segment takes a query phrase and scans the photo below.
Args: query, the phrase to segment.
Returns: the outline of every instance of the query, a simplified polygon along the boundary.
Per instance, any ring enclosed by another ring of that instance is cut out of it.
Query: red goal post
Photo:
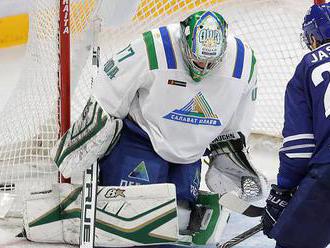
[[[60,89],[61,93],[60,111],[61,115],[60,126],[60,135],[62,135],[69,129],[70,125],[70,68],[70,8],[70,0],[66,0],[64,1],[60,1],[60,12],[59,10],[60,16],[59,18],[60,22],[59,34],[60,38],[59,41],[60,51],[59,55],[60,71]]]
[[[71,71],[70,62],[70,0],[63,0],[65,1],[60,1],[59,22],[59,70],[60,75],[58,84],[60,93],[59,106],[59,124],[60,128],[59,137],[63,135],[70,127],[70,118],[71,114],[70,103],[70,69]],[[70,183],[70,179],[67,179],[60,175],[60,182]]]

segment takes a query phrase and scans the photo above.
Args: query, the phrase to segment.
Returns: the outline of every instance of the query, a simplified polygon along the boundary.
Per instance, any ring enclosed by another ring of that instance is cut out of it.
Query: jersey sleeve
[[[305,85],[304,80],[307,80],[307,76],[303,60],[297,67],[293,77],[288,83],[285,94],[285,106],[284,125],[282,135],[283,133],[283,145],[279,152],[280,165],[279,172],[277,177],[279,186],[283,188],[293,188],[297,186],[301,180],[307,173],[309,161],[315,148],[315,144],[313,131],[312,114],[311,107],[308,100],[308,90]]]
[[[251,70],[249,80],[247,83],[248,84],[245,91],[242,96],[238,106],[234,114],[231,118],[230,121],[222,133],[233,133],[235,134],[240,133],[244,135],[244,137],[248,137],[251,131],[252,123],[255,112],[255,106],[257,98],[257,64],[254,56],[254,61],[252,67],[251,65]]]
[[[117,53],[110,59],[102,59],[100,70],[93,86],[93,94],[101,106],[111,115],[121,119],[127,116],[131,104],[138,91],[143,85],[146,73],[146,60],[145,49],[143,46],[143,41],[138,39],[122,50]]]

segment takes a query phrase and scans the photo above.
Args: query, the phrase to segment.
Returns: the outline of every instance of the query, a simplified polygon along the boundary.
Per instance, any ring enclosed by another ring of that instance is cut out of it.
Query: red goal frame
[[[70,0],[60,0],[59,21],[59,80],[58,85],[60,98],[58,101],[58,112],[59,114],[58,119],[60,128],[59,137],[61,137],[70,127],[70,118],[71,114],[70,107]],[[70,183],[71,179],[67,179],[62,176],[59,176],[59,181],[65,183]]]

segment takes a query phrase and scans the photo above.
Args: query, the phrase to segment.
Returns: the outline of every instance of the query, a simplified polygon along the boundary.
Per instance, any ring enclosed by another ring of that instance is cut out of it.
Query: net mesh
[[[3,109],[0,124],[1,135],[0,146],[0,193],[12,193],[17,198],[10,211],[15,215],[20,213],[22,196],[31,190],[45,190],[51,187],[51,183],[58,182],[57,169],[52,162],[49,155],[51,149],[58,138],[59,132],[59,108],[58,104],[60,96],[58,83],[59,59],[58,49],[59,7],[59,1],[36,0],[31,2],[29,16],[29,39],[26,51],[25,63],[17,86],[9,100]],[[96,1],[90,0],[88,1],[72,1],[71,8],[71,35],[73,50],[80,51],[88,40],[83,39]],[[75,55],[71,61],[75,64],[78,59]]]
[[[222,13],[229,24],[229,30],[247,43],[254,49],[258,65],[258,103],[256,114],[253,125],[253,132],[257,133],[261,133],[273,136],[281,136],[281,132],[283,119],[283,97],[286,83],[292,75],[295,67],[306,51],[301,47],[300,40],[301,26],[303,17],[312,1],[308,0],[304,0],[294,3],[288,0],[236,0],[190,1],[174,0],[170,1],[150,0],[143,0],[139,5],[136,15],[133,17],[134,21],[122,26],[105,30],[102,35],[103,42],[108,45],[102,46],[103,54],[109,55],[113,51],[125,46],[128,41],[134,38],[142,32],[159,26],[175,22],[181,20],[194,11],[199,10],[211,9]]]
[[[312,0],[301,0],[293,2],[289,0],[152,0],[130,1],[118,11],[120,1],[82,0],[71,0],[71,38],[72,90],[71,120],[75,119],[81,111],[90,93],[91,81],[91,46],[94,30],[91,20],[97,17],[102,19],[102,29],[98,36],[102,56],[110,57],[113,52],[124,47],[141,33],[149,29],[181,20],[196,10],[210,9],[222,13],[229,24],[229,30],[247,43],[255,50],[258,66],[258,100],[256,114],[253,125],[253,132],[280,137],[283,120],[283,97],[286,83],[292,75],[296,65],[306,51],[301,48],[299,37],[302,19]],[[58,101],[59,97],[58,76],[58,27],[59,5],[57,0],[31,0],[29,39],[24,67],[20,80],[12,96],[1,113],[0,128],[1,132],[0,149],[0,192],[16,193],[18,199],[34,186],[43,189],[49,187],[51,183],[57,181],[57,171],[50,159],[49,152],[58,138],[59,129],[58,120]],[[121,22],[119,17],[129,17]],[[134,6],[133,12],[126,11]],[[19,208],[20,204],[14,204]]]

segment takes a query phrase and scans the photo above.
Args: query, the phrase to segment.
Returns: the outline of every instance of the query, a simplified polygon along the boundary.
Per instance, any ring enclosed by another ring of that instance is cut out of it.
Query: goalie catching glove
[[[110,151],[116,143],[119,137],[120,132],[122,128],[122,120],[111,116],[105,111],[102,108],[92,96],[88,101],[81,115],[73,124],[67,132],[62,136],[53,149],[51,154],[59,170],[66,179],[71,176],[72,172],[83,171],[89,167],[95,160],[103,156],[105,153]]]
[[[240,132],[236,132],[234,133],[230,133],[219,136],[210,144],[210,148],[211,152],[209,156],[210,161],[209,164],[209,168],[206,174],[205,180],[208,187],[211,191],[218,193],[221,195],[225,193],[233,191],[245,199],[251,201],[262,197],[262,182],[266,181],[264,177],[257,172],[251,163],[246,149],[245,136]]]

